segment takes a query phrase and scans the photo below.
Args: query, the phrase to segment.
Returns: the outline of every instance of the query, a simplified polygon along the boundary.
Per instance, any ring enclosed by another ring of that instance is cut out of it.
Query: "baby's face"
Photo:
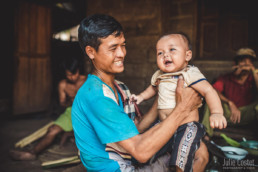
[[[192,51],[188,49],[188,47],[187,43],[180,34],[172,34],[162,38],[158,41],[156,46],[157,58],[157,64],[160,70],[166,73],[176,72],[177,71],[181,70],[185,67],[187,66],[189,60],[191,59],[192,55]]]

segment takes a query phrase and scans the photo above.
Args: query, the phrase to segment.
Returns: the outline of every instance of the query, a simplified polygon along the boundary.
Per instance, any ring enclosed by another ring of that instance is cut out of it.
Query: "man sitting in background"
[[[215,89],[216,89],[223,104],[224,115],[228,122],[228,126],[232,125],[236,126],[250,124],[256,121],[257,123],[258,115],[258,103],[257,99],[258,81],[258,73],[253,64],[253,63],[257,58],[255,53],[252,49],[248,48],[242,48],[237,51],[236,56],[234,60],[235,65],[233,67],[233,72],[220,76],[213,85]],[[209,124],[209,110],[206,104],[204,111],[204,116],[202,122],[207,129],[207,132],[209,137],[213,136],[213,130]]]
[[[80,74],[79,68],[79,64],[80,64],[79,60],[75,58],[69,58],[64,61],[63,66],[65,70],[65,74],[66,78],[60,81],[58,86],[59,100],[60,105],[66,107],[66,109],[63,114],[60,115],[56,121],[54,121],[54,124],[48,128],[48,131],[44,137],[29,151],[25,151],[11,150],[10,153],[11,157],[15,160],[32,160],[36,159],[36,156],[40,153],[53,142],[55,138],[59,133],[64,132],[65,132],[66,136],[67,134],[71,134],[73,130],[72,126],[71,117],[71,107],[75,96],[78,90],[81,86],[86,80],[86,76]],[[63,144],[65,140],[63,138],[61,141],[61,145]]]

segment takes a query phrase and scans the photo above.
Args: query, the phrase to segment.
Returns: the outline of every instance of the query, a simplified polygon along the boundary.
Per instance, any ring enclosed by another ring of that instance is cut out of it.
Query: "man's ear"
[[[186,55],[186,61],[189,62],[191,60],[192,56],[192,51],[191,50],[187,50]]]
[[[95,52],[96,52],[94,48],[90,46],[86,46],[85,49],[85,51],[88,56],[91,60],[93,60],[95,56]]]

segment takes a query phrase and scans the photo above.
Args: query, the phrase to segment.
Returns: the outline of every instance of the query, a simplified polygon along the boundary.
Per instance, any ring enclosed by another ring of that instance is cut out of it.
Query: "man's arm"
[[[151,108],[142,118],[140,122],[136,124],[138,131],[141,133],[145,132],[150,126],[151,124],[155,122],[155,121],[158,117],[157,104],[158,106],[158,96],[157,96]]]
[[[59,100],[60,105],[65,107],[66,105],[66,96],[65,89],[66,83],[63,79],[62,81],[60,81],[58,86]]]
[[[200,95],[191,88],[183,88],[183,81],[182,77],[178,81],[178,85],[176,91],[176,96],[177,104],[170,116],[160,123],[154,126],[142,134],[137,135],[129,139],[118,142],[118,144],[126,150],[138,161],[143,163],[150,159],[154,154],[164,146],[173,135],[176,130],[186,119],[190,113],[191,109],[196,109],[201,102]]]
[[[255,82],[257,91],[258,91],[258,69],[255,69],[255,67],[253,65],[251,69]]]
[[[237,107],[234,102],[225,97],[223,94],[218,91],[217,92],[219,96],[222,101],[228,104],[231,112],[230,120],[234,123],[238,122],[239,124],[241,117],[241,113],[239,109]]]

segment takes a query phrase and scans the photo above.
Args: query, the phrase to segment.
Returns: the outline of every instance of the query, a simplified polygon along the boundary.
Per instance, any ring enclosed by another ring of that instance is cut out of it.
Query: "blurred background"
[[[130,88],[131,92],[137,94],[144,90],[150,83],[151,76],[157,69],[156,61],[155,44],[161,35],[171,32],[183,32],[187,34],[192,44],[193,57],[190,64],[196,65],[211,83],[220,75],[230,71],[236,51],[240,48],[245,47],[252,48],[258,55],[258,12],[255,0],[154,0],[11,0],[3,2],[2,19],[2,46],[0,65],[0,77],[1,81],[0,98],[0,112],[1,118],[0,143],[1,147],[0,152],[0,171],[21,171],[21,167],[25,171],[43,171],[40,165],[40,161],[24,162],[14,162],[8,156],[8,152],[15,142],[31,133],[59,115],[59,109],[57,86],[58,82],[65,77],[60,63],[66,58],[80,58],[82,65],[81,73],[86,75],[92,70],[88,58],[84,56],[78,44],[77,31],[80,21],[86,16],[97,13],[109,14],[117,19],[123,26],[127,44],[127,55],[125,61],[125,71],[116,77],[125,83]],[[153,102],[153,98],[139,105],[142,111],[146,112]],[[62,169],[54,169],[50,171],[62,171]],[[43,155],[46,159],[50,159],[48,155]],[[257,60],[254,65],[258,68]]]
[[[170,32],[183,32],[188,35],[193,47],[193,58],[190,62],[199,67],[211,83],[219,75],[229,71],[232,64],[232,60],[235,55],[236,50],[242,47],[250,47],[258,54],[258,12],[253,0],[240,1],[236,0],[219,0],[213,1],[205,0],[93,0],[18,0],[9,2],[4,7],[8,9],[4,14],[3,31],[4,45],[0,66],[1,83],[0,98],[0,112],[2,117],[18,116],[26,114],[49,111],[52,107],[57,95],[56,89],[58,81],[64,77],[60,67],[61,60],[66,57],[80,57],[85,65],[83,73],[87,74],[90,70],[89,60],[83,56],[77,41],[77,33],[78,25],[83,18],[93,13],[105,13],[113,16],[123,25],[127,42],[127,53],[124,73],[118,75],[118,79],[126,83],[133,93],[138,93],[149,85],[151,76],[156,69],[155,44],[157,40],[162,34]],[[150,106],[151,102],[145,102],[142,106],[143,111]]]

